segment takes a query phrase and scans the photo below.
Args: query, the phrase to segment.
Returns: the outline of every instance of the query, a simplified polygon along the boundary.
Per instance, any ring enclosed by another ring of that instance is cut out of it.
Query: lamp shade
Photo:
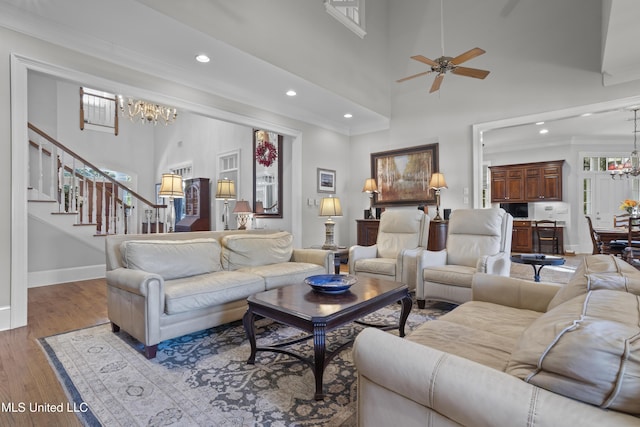
[[[335,216],[342,216],[342,211],[340,202],[339,198],[330,197],[321,199],[320,210],[319,216],[326,216],[330,217]]]
[[[375,179],[371,178],[367,178],[365,182],[362,192],[368,192],[370,193],[377,192],[377,185]]]
[[[216,194],[216,199],[233,200],[236,196],[236,192],[235,185],[234,181],[227,179],[221,179],[217,181]]]
[[[173,174],[162,174],[161,186],[158,195],[164,198],[183,198],[184,196],[183,188],[182,183],[182,179],[181,175]]]
[[[237,201],[234,208],[233,213],[246,213],[244,214],[252,213],[251,207],[248,201],[244,200],[241,200]]]
[[[443,174],[438,172],[436,172],[432,174],[429,186],[432,189],[439,189],[448,188]]]
[[[256,201],[255,206],[255,213],[258,214],[262,214],[264,213],[264,209],[263,202],[261,201]]]

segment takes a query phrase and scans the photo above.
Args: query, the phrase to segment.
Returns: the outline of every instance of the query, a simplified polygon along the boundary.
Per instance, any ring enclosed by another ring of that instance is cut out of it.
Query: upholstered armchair
[[[352,246],[349,251],[349,273],[358,276],[367,276],[396,281],[406,284],[411,290],[415,289],[419,270],[417,265],[420,254],[427,245],[429,226],[429,217],[419,210],[411,209],[399,209],[393,210],[387,209],[381,214],[376,245],[370,246]]]
[[[418,264],[422,267],[422,280],[417,279],[416,296],[419,308],[423,308],[426,300],[437,300],[459,304],[472,300],[471,286],[473,275],[478,272],[493,274],[503,276],[509,276],[511,263],[510,258],[513,222],[512,216],[499,207],[490,209],[459,209],[452,212],[449,221],[446,249],[438,252],[424,250]]]

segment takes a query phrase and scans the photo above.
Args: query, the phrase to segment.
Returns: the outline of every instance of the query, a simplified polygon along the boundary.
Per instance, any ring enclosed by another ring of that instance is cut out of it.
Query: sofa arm
[[[377,245],[367,246],[363,246],[355,245],[350,247],[348,260],[349,272],[351,274],[355,274],[355,262],[360,259],[368,259],[377,257]]]
[[[422,261],[421,256],[424,249],[421,247],[401,250],[397,258],[397,267],[396,280],[407,285],[410,290],[415,289],[418,281],[422,279]]]
[[[614,425],[637,425],[638,418],[611,411],[607,411],[546,391],[505,373],[478,363],[419,344],[373,328],[367,328],[359,334],[354,344],[353,356],[358,375],[358,425],[370,427],[394,425],[403,426],[425,426],[430,420],[439,425],[450,425],[452,421],[464,426],[493,426],[570,425],[591,426]]]
[[[150,283],[154,282],[158,282],[157,288],[160,292],[161,295],[163,295],[164,282],[163,278],[159,275],[139,270],[130,269],[122,267],[106,272],[106,281],[108,286],[112,286],[130,292],[143,296],[147,296],[149,292]]]
[[[511,264],[510,255],[504,252],[492,255],[486,255],[479,258],[476,265],[477,272],[486,273],[503,276],[509,276]]]
[[[483,273],[477,273],[473,275],[472,284],[472,299],[476,301],[482,301],[516,308],[525,309],[541,312],[546,312],[549,303],[559,289],[558,284],[535,282],[509,277],[500,276]]]
[[[328,250],[316,249],[293,249],[291,260],[293,262],[303,262],[315,264],[325,267],[326,271],[329,273],[333,273],[334,263],[334,257],[332,252]]]

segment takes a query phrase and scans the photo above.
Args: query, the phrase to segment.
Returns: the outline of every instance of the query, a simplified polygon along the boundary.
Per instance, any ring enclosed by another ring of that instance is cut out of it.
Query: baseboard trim
[[[86,266],[52,270],[31,272],[28,273],[28,288],[44,286],[69,282],[87,280],[105,277],[105,264],[98,265]]]
[[[0,331],[3,331],[11,329],[11,307],[9,306],[3,306],[1,307],[0,308]]]

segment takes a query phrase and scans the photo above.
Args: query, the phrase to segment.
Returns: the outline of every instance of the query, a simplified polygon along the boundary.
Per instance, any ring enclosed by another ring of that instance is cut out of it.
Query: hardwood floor
[[[89,280],[28,289],[28,326],[8,331],[0,332],[0,406],[0,426],[82,426],[75,413],[66,411],[68,400],[37,339],[48,336],[107,322],[106,291],[106,284],[104,279]],[[30,405],[62,405],[64,409],[62,413],[30,411]],[[13,405],[12,413],[9,406]]]

